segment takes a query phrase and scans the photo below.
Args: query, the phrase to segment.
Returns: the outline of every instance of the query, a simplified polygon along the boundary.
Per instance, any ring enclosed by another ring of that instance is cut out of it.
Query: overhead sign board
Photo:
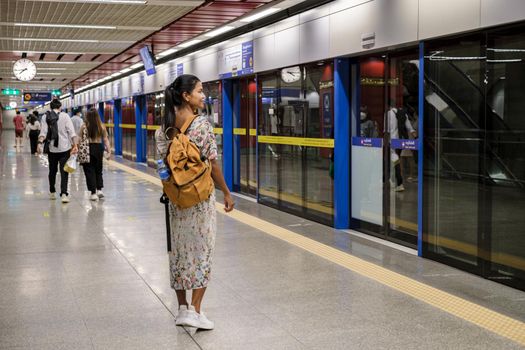
[[[52,97],[52,94],[48,92],[24,92],[23,97],[23,103],[26,104],[31,104],[38,103],[47,102],[51,101]]]
[[[231,47],[219,52],[218,56],[219,60],[219,74],[220,78],[226,78],[251,74],[254,72],[253,40]]]

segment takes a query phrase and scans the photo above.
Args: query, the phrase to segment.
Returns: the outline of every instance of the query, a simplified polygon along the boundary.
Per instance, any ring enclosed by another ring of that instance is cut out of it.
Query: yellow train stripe
[[[257,130],[255,129],[249,129],[249,135],[252,136],[257,136]]]
[[[223,134],[223,128],[214,128],[213,130],[214,134]]]
[[[259,143],[287,145],[309,147],[330,148],[334,148],[334,139],[310,138],[289,137],[281,136],[264,136],[258,135],[258,141]]]
[[[246,135],[246,133],[247,133],[245,128],[234,128],[233,130],[233,134],[236,135]]]
[[[293,232],[284,228],[237,210],[224,214],[222,204],[216,203],[217,211],[253,228],[284,241],[345,268],[389,287],[473,324],[525,346],[525,323],[461,298],[377,265]],[[161,186],[160,180],[152,176],[114,161],[109,161],[110,165],[125,171],[157,185]]]
[[[136,129],[136,125],[134,124],[119,124],[119,127],[125,129]]]
[[[111,127],[112,129],[115,125],[112,123],[105,123],[103,124],[107,127]]]
[[[157,130],[161,128],[161,126],[159,125],[147,125],[146,129],[149,130]]]

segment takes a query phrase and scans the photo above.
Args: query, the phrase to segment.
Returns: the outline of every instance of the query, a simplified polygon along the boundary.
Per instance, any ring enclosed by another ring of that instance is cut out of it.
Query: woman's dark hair
[[[91,139],[96,139],[102,137],[103,129],[101,121],[97,111],[95,108],[90,108],[87,113],[85,121],[88,133],[88,137]]]
[[[38,111],[34,110],[36,111],[33,111],[33,114],[37,119],[39,115]]]
[[[175,113],[175,107],[180,107],[184,105],[184,101],[182,96],[184,92],[190,94],[195,88],[197,84],[200,80],[196,76],[187,74],[183,74],[175,79],[173,83],[168,86],[165,91],[165,110],[163,124],[163,130],[167,130],[171,127],[174,127],[176,118]]]
[[[60,101],[57,99],[53,99],[50,104],[50,107],[52,110],[56,109],[60,109],[62,105]]]
[[[72,111],[73,115],[75,115],[80,114],[81,110],[80,108],[74,108]]]
[[[30,114],[29,117],[29,121],[31,125],[34,125],[37,120],[37,119],[34,114]]]

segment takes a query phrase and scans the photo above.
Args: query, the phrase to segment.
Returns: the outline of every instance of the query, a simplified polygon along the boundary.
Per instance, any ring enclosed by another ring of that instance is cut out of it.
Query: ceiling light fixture
[[[66,68],[58,67],[41,67],[37,70],[41,71],[42,70],[62,70],[60,71],[66,70]]]
[[[128,72],[132,70],[132,69],[128,67],[128,68],[123,69],[119,72],[123,74]]]
[[[240,19],[240,22],[247,23],[252,22],[259,19],[267,16],[276,12],[280,10],[280,8],[272,8],[274,7],[267,9],[248,17]]]
[[[140,67],[144,65],[143,64],[142,62],[137,62],[139,63],[136,63],[129,67],[131,69],[135,69]]]
[[[84,0],[81,2],[92,3],[104,3],[127,4],[136,4],[141,5],[146,4],[147,1],[145,0]]]
[[[178,50],[174,48],[170,48],[170,49],[164,51],[156,55],[157,58],[158,56],[158,58],[166,56],[171,54],[177,51],[178,51]]]
[[[42,23],[13,23],[14,26],[27,27],[38,27],[61,28],[69,28],[92,29],[110,29],[114,30],[118,28],[115,26],[92,25],[70,24],[64,24]],[[6,22],[2,22],[1,24],[7,24]]]
[[[0,40],[26,41],[52,42],[67,42],[90,43],[108,43],[127,44],[131,44],[136,42],[134,41],[120,41],[108,40],[86,39],[62,39],[40,38],[18,38],[0,37]]]
[[[226,26],[222,27],[204,34],[204,36],[209,37],[214,37],[218,35],[222,34],[231,30],[235,28],[236,27],[230,26]]]
[[[36,64],[74,64],[78,62],[59,61],[32,61]]]
[[[116,77],[121,75],[123,73],[117,72],[112,74],[111,73],[110,77]]]
[[[187,48],[194,45],[199,43],[203,41],[202,40],[196,39],[180,44],[179,47],[186,48]]]

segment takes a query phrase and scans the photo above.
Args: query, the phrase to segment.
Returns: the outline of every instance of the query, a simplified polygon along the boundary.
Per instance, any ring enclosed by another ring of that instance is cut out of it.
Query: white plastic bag
[[[71,155],[64,166],[64,171],[71,173],[75,172],[77,168],[77,155]]]

